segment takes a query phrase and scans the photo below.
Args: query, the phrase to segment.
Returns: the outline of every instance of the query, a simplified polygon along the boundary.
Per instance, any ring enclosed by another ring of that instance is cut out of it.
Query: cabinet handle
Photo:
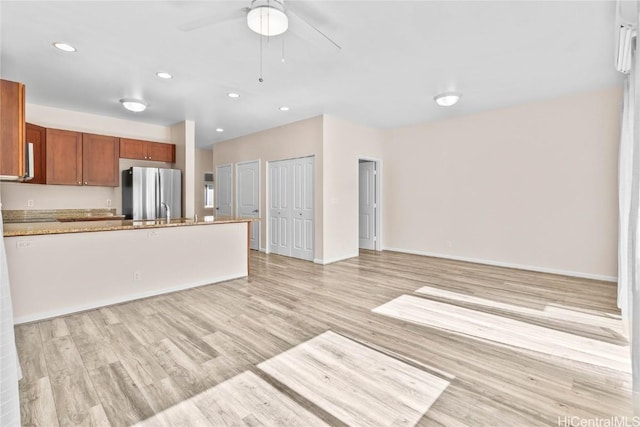
[[[151,159],[151,156],[149,156],[148,159]]]
[[[78,181],[78,185],[82,185],[82,182],[80,181]]]
[[[88,185],[88,181],[87,183],[85,180],[84,185]]]

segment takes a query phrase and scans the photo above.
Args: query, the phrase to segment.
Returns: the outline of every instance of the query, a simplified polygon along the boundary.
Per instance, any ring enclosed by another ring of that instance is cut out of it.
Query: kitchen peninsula
[[[135,221],[118,219],[102,221],[46,222],[4,224],[4,234],[10,277],[15,323],[22,323],[218,282],[247,276],[249,271],[248,256],[248,225],[253,219],[226,218],[213,221],[196,221],[185,219],[150,221]]]

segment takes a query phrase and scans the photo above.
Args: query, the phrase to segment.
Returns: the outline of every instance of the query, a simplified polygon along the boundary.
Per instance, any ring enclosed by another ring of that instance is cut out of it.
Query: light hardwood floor
[[[374,425],[474,426],[527,426],[558,425],[559,417],[601,418],[632,415],[630,376],[620,356],[628,348],[615,309],[616,285],[609,283],[388,252],[363,251],[360,257],[326,266],[273,255],[252,253],[250,277],[16,327],[17,345],[24,377],[20,383],[23,425],[112,425],[337,425]]]

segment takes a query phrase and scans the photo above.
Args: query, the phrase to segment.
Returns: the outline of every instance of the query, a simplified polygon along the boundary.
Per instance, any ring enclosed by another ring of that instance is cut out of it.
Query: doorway
[[[377,160],[365,159],[359,159],[358,163],[359,171],[359,248],[371,250],[381,250],[380,227],[380,210],[379,206],[380,202],[380,162]]]
[[[232,164],[224,164],[216,167],[216,177],[215,175],[216,188],[215,193],[216,201],[215,216],[225,216],[229,217],[233,215],[232,208]]]
[[[236,163],[236,211],[238,217],[260,218],[260,160],[255,161]],[[260,250],[260,221],[253,221],[251,227],[251,233],[249,239],[249,244],[251,249],[256,250]]]
[[[268,171],[269,199],[268,216],[268,242],[269,252],[312,261],[314,257],[314,157],[301,158],[269,162]]]

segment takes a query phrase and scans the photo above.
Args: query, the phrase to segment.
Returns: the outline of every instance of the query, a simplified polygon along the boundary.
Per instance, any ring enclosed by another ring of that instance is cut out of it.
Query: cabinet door
[[[102,186],[111,186],[115,187],[119,185],[119,138],[109,136],[90,134],[82,134],[83,180],[83,185]]]
[[[82,185],[82,134],[77,132],[53,129],[46,129],[46,136],[47,145],[46,156],[46,184],[75,185]]]
[[[175,145],[173,144],[158,143],[152,142],[147,142],[147,159],[155,161],[169,162],[171,163],[175,162]]]
[[[146,148],[147,141],[123,138],[120,138],[120,158],[138,159],[143,160],[147,159]]]
[[[13,176],[17,176],[22,177],[25,173],[25,89],[23,84],[0,79],[0,175]]]
[[[39,184],[46,184],[46,129],[42,127],[28,123],[26,125],[26,143],[33,143],[34,165],[34,175],[33,179],[26,181],[26,183]]]

